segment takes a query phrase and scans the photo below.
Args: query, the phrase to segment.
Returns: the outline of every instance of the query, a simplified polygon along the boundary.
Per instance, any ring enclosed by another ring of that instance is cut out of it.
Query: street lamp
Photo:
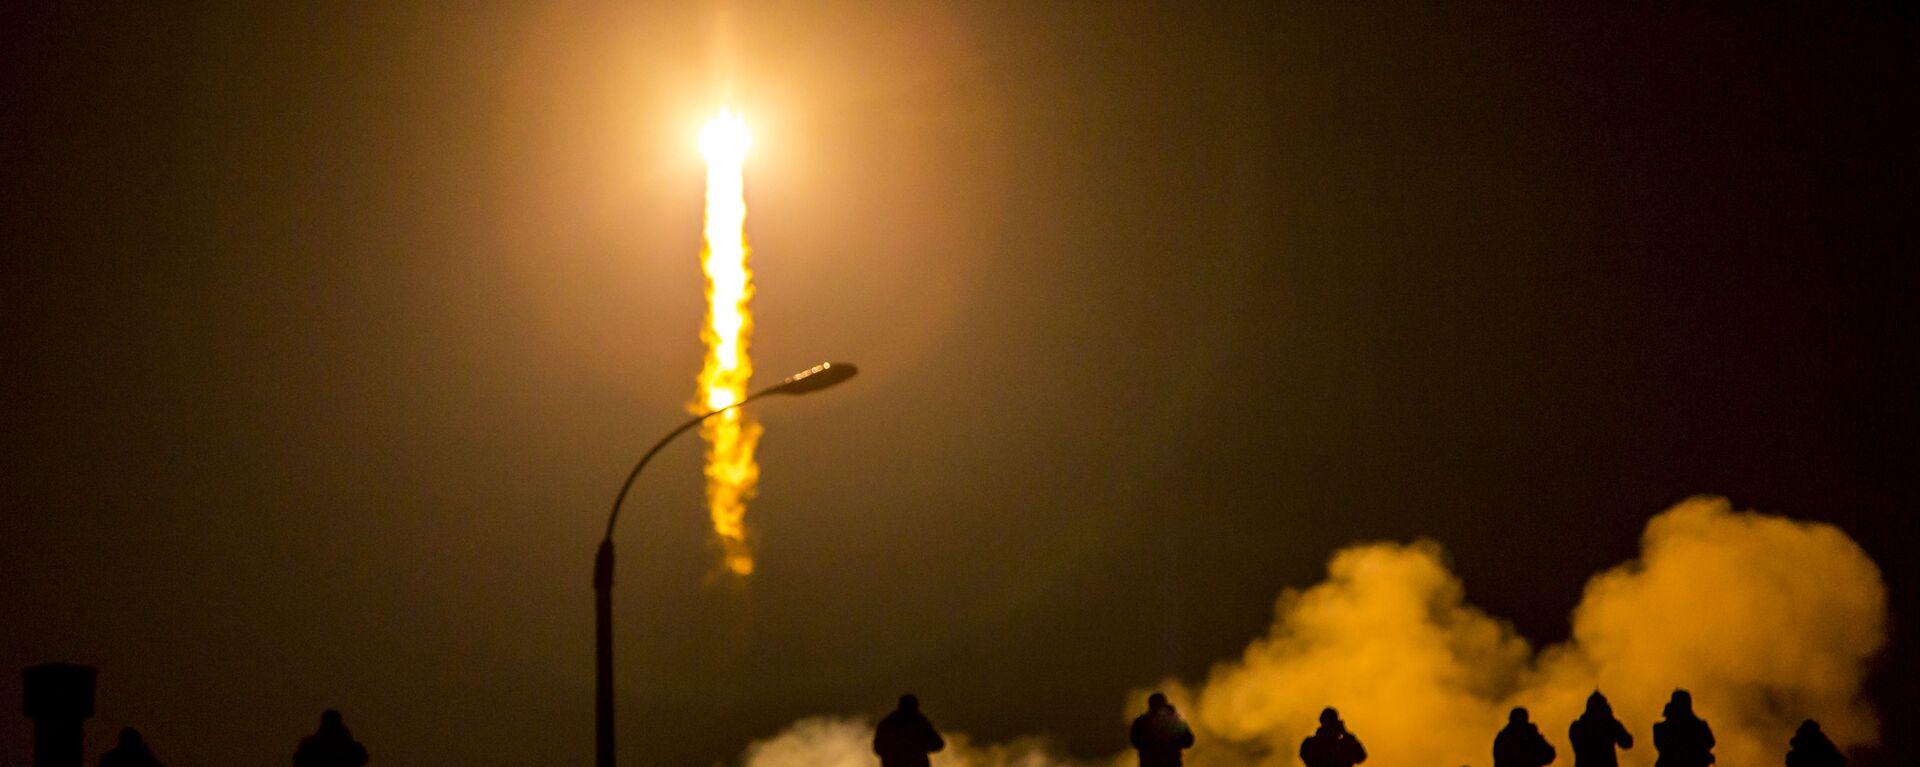
[[[854,364],[826,362],[795,374],[730,405],[693,417],[667,433],[642,456],[627,476],[614,501],[596,557],[593,580],[596,614],[596,767],[615,767],[614,746],[611,599],[614,564],[613,531],[623,502],[644,466],[669,442],[712,416],[740,407],[759,398],[777,394],[798,395],[815,392],[844,382],[858,372]]]

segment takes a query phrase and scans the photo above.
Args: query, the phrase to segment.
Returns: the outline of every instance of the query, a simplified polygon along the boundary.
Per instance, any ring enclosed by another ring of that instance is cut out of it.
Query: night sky
[[[160,4],[0,13],[0,669],[16,702],[19,667],[63,659],[101,667],[89,760],[131,723],[169,764],[278,764],[333,706],[381,764],[584,764],[592,750],[591,556],[617,485],[640,452],[684,416],[700,361],[701,121],[730,104],[754,125],[747,184],[761,384],[826,359],[858,362],[863,374],[836,390],[760,406],[762,494],[749,511],[760,567],[743,586],[716,576],[695,439],[673,445],[643,475],[621,521],[616,623],[622,759],[710,765],[810,714],[880,715],[910,689],[938,724],[991,742],[1042,733],[1082,758],[1122,750],[1126,694],[1169,676],[1196,681],[1266,628],[1281,589],[1311,585],[1345,543],[1429,537],[1445,545],[1472,601],[1541,645],[1561,640],[1589,575],[1633,558],[1646,518],[1695,493],[1844,529],[1879,563],[1890,590],[1894,640],[1871,682],[1894,751],[1913,753],[1916,600],[1915,213],[1916,20],[1912,13],[1629,9],[1319,7],[991,3],[548,3],[199,8]],[[0,764],[28,761],[29,721],[0,725]]]

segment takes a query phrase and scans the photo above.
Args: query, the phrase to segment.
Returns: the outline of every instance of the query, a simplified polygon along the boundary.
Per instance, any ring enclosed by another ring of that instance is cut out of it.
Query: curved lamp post
[[[611,600],[614,564],[613,532],[623,502],[641,471],[663,447],[680,435],[709,418],[766,396],[807,394],[842,383],[858,372],[854,364],[826,362],[790,376],[735,403],[691,418],[666,434],[641,457],[627,476],[613,503],[602,540],[596,556],[593,580],[596,614],[596,736],[595,747],[597,767],[615,767],[614,744]]]

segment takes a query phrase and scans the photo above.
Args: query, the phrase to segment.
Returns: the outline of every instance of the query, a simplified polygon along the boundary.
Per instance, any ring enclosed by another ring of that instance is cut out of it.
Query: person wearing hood
[[[1497,735],[1493,749],[1494,767],[1544,767],[1554,761],[1557,755],[1554,747],[1542,736],[1537,727],[1530,720],[1528,710],[1522,707],[1515,707],[1510,713],[1508,725]]]
[[[1654,745],[1658,753],[1655,767],[1706,767],[1716,761],[1712,752],[1715,741],[1709,725],[1693,713],[1690,693],[1685,690],[1675,690],[1663,711],[1665,719],[1653,726]]]
[[[1632,749],[1633,737],[1614,716],[1609,703],[1605,696],[1597,690],[1589,696],[1584,714],[1572,723],[1569,729],[1569,738],[1574,756],[1574,767],[1617,767],[1618,763],[1616,749]]]
[[[876,728],[872,749],[880,759],[882,767],[927,767],[930,763],[929,755],[944,748],[945,742],[932,722],[921,712],[916,695],[906,694],[899,698],[897,708],[880,721]]]
[[[1825,735],[1816,721],[1810,719],[1804,721],[1790,741],[1790,750],[1785,759],[1786,767],[1844,767],[1847,761],[1845,757]]]
[[[131,727],[125,727],[120,732],[117,746],[100,757],[99,767],[163,767],[152,753],[139,732]]]
[[[1359,740],[1347,730],[1336,709],[1329,707],[1322,711],[1319,718],[1320,726],[1315,734],[1304,740],[1300,748],[1299,757],[1307,767],[1349,767],[1366,761],[1368,755]]]
[[[1135,719],[1130,728],[1129,735],[1130,744],[1137,750],[1140,767],[1179,767],[1182,763],[1181,751],[1194,745],[1194,735],[1186,722],[1182,719],[1163,693],[1155,692],[1149,698],[1147,711]]]
[[[312,735],[302,739],[293,758],[295,767],[361,767],[368,763],[368,754],[365,748],[355,740],[344,724],[340,712],[331,709],[324,712],[318,730]]]

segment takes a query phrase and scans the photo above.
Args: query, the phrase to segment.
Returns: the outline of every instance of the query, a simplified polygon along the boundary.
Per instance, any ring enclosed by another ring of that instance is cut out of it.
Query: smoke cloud
[[[1643,536],[1641,558],[1591,579],[1574,617],[1571,643],[1544,654],[1539,673],[1521,698],[1563,721],[1578,713],[1575,695],[1596,684],[1607,691],[1618,711],[1650,722],[1623,721],[1650,736],[1649,724],[1674,686],[1692,690],[1697,712],[1715,727],[1720,764],[1777,764],[1794,727],[1804,718],[1816,718],[1839,746],[1877,744],[1878,720],[1861,695],[1866,665],[1885,643],[1887,596],[1879,570],[1859,546],[1837,528],[1749,512],[1736,514],[1724,499],[1696,497],[1651,520]],[[1653,764],[1651,748],[1633,751],[1635,764]]]
[[[1572,759],[1565,730],[1595,688],[1604,691],[1637,743],[1621,755],[1623,765],[1653,765],[1651,727],[1675,687],[1691,690],[1697,712],[1714,727],[1719,764],[1777,764],[1798,722],[1813,717],[1841,748],[1877,743],[1878,721],[1860,694],[1866,665],[1885,642],[1886,594],[1878,569],[1854,541],[1832,526],[1733,510],[1724,498],[1689,499],[1649,521],[1638,558],[1592,577],[1574,614],[1572,639],[1538,653],[1506,623],[1469,605],[1437,542],[1356,544],[1333,555],[1325,582],[1281,593],[1269,632],[1251,643],[1239,659],[1218,664],[1197,687],[1166,679],[1159,686],[1188,717],[1199,741],[1186,760],[1193,767],[1291,767],[1321,708],[1333,704],[1368,748],[1373,765],[1490,765],[1491,743],[1512,706],[1525,705],[1566,761]],[[744,767],[873,767],[871,722],[858,719],[809,719],[747,749]],[[951,735],[949,750],[934,757],[934,767],[1048,767],[1067,764],[1037,740],[983,747]],[[1128,710],[1144,710],[1145,689],[1132,694]],[[1100,765],[1131,764],[1131,754],[1118,754]]]

